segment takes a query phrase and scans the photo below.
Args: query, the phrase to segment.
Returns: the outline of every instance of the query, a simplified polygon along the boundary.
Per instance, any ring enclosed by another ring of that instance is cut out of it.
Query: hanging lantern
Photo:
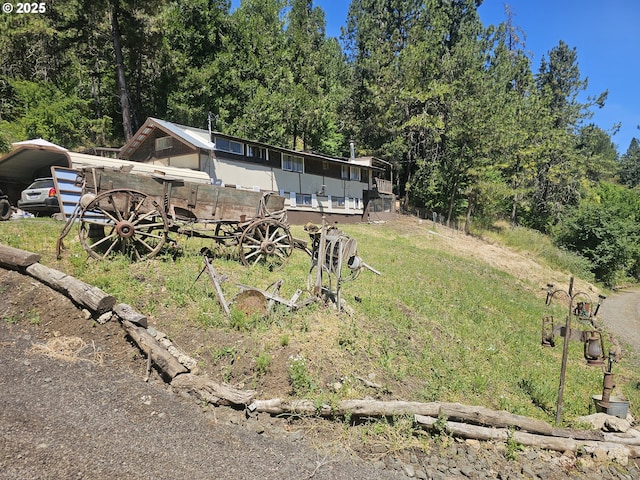
[[[593,331],[583,331],[584,351],[584,356],[589,366],[604,366],[605,361],[604,354],[604,347],[602,335],[600,331],[593,330]]]
[[[555,346],[554,331],[554,323],[553,316],[543,316],[542,319],[542,338],[541,342],[542,346],[547,346],[551,347]]]

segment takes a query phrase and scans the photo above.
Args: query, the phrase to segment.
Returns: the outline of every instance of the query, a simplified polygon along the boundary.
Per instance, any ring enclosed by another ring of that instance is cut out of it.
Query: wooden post
[[[205,267],[210,278],[214,286],[218,300],[228,318],[231,314],[230,310],[223,293],[218,277],[217,273],[213,267],[206,254],[204,257]]]

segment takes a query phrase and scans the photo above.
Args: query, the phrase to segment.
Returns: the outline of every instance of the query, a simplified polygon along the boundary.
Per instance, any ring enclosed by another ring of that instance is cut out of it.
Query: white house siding
[[[273,176],[270,167],[262,165],[246,162],[238,163],[212,158],[213,172],[209,172],[213,180],[222,182],[226,185],[236,185],[250,189],[257,187],[265,191],[277,191],[276,187],[273,183]]]
[[[156,159],[148,163],[155,165],[159,165],[180,168],[185,168],[199,170],[199,157],[197,153],[192,154]]]
[[[294,200],[291,194],[313,195],[320,191],[323,185],[325,186],[325,195],[316,195],[311,199],[316,208],[320,207],[334,211],[341,211],[348,210],[352,213],[356,213],[362,210],[362,190],[367,188],[367,184],[362,182],[344,180],[315,175],[285,171],[267,166],[245,162],[239,163],[218,159],[205,159],[201,164],[214,180],[229,185],[234,185],[250,189],[258,186],[261,190],[278,192],[286,196],[286,205],[300,209],[315,208],[309,205],[304,206]],[[348,206],[339,205],[338,199],[343,199],[347,197],[350,199]]]

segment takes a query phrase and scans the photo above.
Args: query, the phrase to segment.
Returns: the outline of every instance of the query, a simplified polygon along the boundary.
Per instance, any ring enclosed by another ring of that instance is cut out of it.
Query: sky
[[[504,5],[508,3],[514,15],[514,23],[525,33],[525,50],[530,53],[534,74],[538,71],[543,56],[548,59],[548,52],[559,44],[561,40],[576,51],[581,77],[588,79],[588,88],[580,101],[586,102],[586,95],[595,97],[608,90],[608,97],[603,109],[593,108],[594,116],[587,122],[595,124],[612,135],[612,140],[621,156],[626,152],[633,137],[640,139],[640,30],[640,0],[516,0],[485,0],[478,10],[484,26],[497,25],[505,20]],[[339,37],[341,26],[345,25],[350,1],[346,0],[314,0],[314,4],[325,11],[328,36]],[[615,124],[621,124],[619,131],[613,136]],[[233,0],[234,7],[239,4],[239,0]]]

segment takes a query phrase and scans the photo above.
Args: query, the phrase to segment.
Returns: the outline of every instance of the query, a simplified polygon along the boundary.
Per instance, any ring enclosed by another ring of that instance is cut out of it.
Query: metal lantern
[[[604,366],[605,362],[603,338],[601,332],[596,330],[583,331],[584,351],[584,356],[587,361],[587,364],[591,366]]]
[[[542,338],[541,342],[542,346],[547,346],[551,347],[555,346],[554,329],[554,316],[544,316],[542,319]]]

